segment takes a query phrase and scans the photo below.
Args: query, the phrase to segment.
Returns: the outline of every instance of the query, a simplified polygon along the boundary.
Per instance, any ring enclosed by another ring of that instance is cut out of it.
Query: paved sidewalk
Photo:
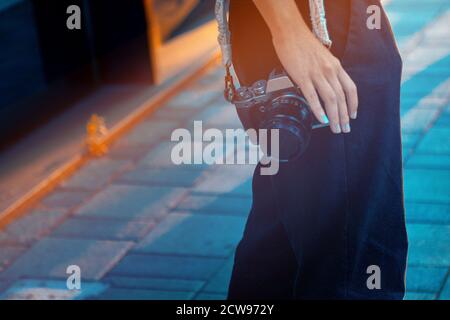
[[[222,96],[223,70],[217,66],[115,144],[107,156],[93,160],[55,190],[22,218],[0,231],[0,299],[26,298],[105,299],[225,299],[234,250],[240,239],[251,204],[251,176],[254,166],[174,166],[170,159],[171,146],[170,135],[175,128],[192,128],[194,120],[202,120],[205,127],[224,128],[240,128],[234,108],[224,102]],[[448,16],[450,7],[445,0],[423,1],[392,0],[387,8],[404,57],[405,73],[402,96],[402,128],[404,148],[405,198],[410,247],[407,281],[408,299],[450,299],[450,32]],[[77,264],[82,270],[82,291],[66,290],[66,267]]]

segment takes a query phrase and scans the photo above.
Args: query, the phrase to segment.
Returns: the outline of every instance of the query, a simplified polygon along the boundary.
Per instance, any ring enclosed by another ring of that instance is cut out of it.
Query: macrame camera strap
[[[324,4],[324,0],[309,0],[310,12],[311,19],[312,23],[313,31],[316,36],[325,46],[330,47],[332,42],[329,36],[326,19],[325,12]]]
[[[228,101],[232,101],[235,89],[233,78],[231,74],[232,60],[231,35],[228,24],[228,16],[230,0],[216,0],[215,13],[216,19],[218,23],[218,32],[219,30],[218,40],[222,53],[222,62],[226,69],[225,84],[225,97]],[[324,4],[324,0],[309,0],[311,18],[313,31],[316,36],[325,46],[330,47],[332,43],[328,31],[326,21]]]

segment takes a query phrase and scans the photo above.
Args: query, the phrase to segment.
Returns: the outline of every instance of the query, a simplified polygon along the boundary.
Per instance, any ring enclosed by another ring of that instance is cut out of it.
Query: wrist
[[[292,44],[295,42],[297,46],[312,47],[317,40],[314,35],[309,28],[304,29],[299,27],[296,28],[289,28],[275,29],[271,31],[272,41],[274,44],[283,46]]]

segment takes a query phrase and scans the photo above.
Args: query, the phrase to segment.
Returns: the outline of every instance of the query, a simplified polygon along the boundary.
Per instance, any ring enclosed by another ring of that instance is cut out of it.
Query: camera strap
[[[231,72],[232,64],[231,32],[230,32],[228,23],[229,1],[231,0],[216,0],[215,10],[215,14],[218,25],[218,33],[219,31],[218,40],[222,54],[222,62],[226,70],[225,81],[225,85],[224,96],[227,101],[231,102],[233,101],[236,89],[234,84],[234,80]]]
[[[218,32],[219,30],[218,40],[222,53],[222,62],[226,70],[225,81],[225,87],[224,96],[227,101],[231,102],[233,101],[236,89],[234,84],[234,80],[231,72],[232,66],[232,57],[231,34],[228,22],[228,16],[230,0],[216,0],[215,10],[215,14],[218,25]],[[331,42],[327,28],[325,15],[324,0],[309,0],[310,8],[310,14],[312,23],[313,31],[316,36],[325,46],[330,47],[332,42]]]

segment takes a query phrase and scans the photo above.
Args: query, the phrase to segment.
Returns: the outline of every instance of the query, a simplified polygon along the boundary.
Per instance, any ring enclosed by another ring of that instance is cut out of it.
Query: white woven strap
[[[313,31],[316,36],[322,43],[328,47],[330,47],[332,43],[331,39],[330,39],[327,27],[324,4],[324,0],[309,0],[310,10],[310,14],[312,23]]]
[[[222,53],[222,59],[224,66],[231,66],[232,62],[231,34],[229,29],[228,22],[229,0],[216,0],[215,13],[219,31],[218,41],[220,45]],[[309,0],[311,20],[314,34],[323,44],[329,47],[332,43],[328,31],[326,21],[324,4],[324,0]]]
[[[229,29],[228,22],[229,0],[216,0],[215,10],[215,14],[218,25],[218,32],[219,30],[218,40],[222,53],[222,61],[224,66],[231,66],[232,62],[231,34]]]

